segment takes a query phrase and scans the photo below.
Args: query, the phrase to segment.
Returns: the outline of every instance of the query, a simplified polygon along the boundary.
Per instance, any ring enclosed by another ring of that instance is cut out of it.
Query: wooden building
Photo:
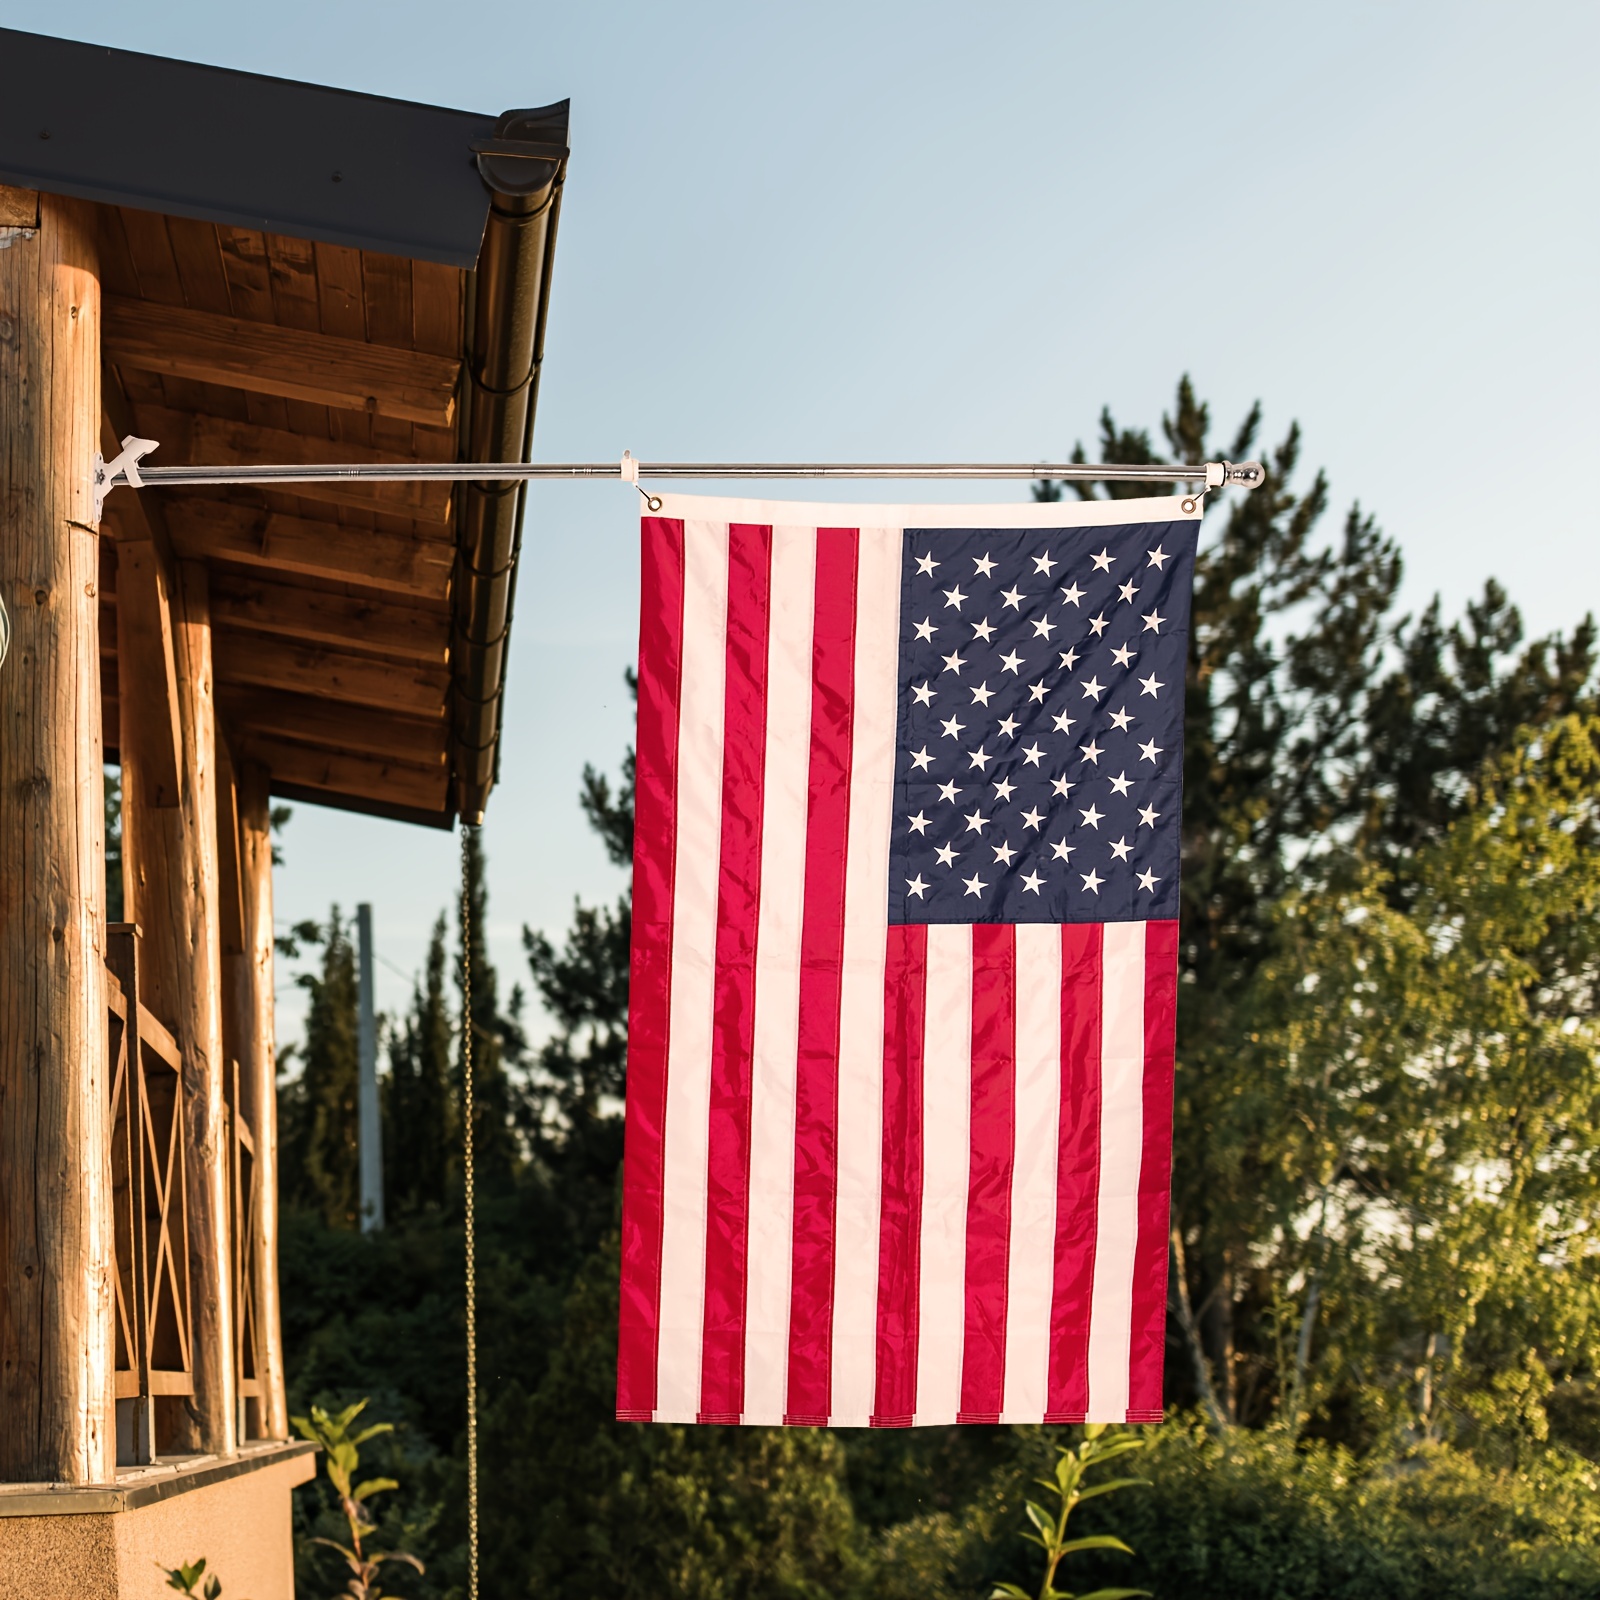
[[[270,801],[276,796],[444,827],[480,817],[495,774],[522,496],[516,485],[346,481],[264,492],[236,487],[113,491],[97,518],[90,462],[129,434],[160,441],[149,464],[525,460],[533,425],[566,147],[566,104],[493,116],[440,109],[0,30],[0,593],[12,634],[0,672],[0,1595],[159,1595],[164,1565],[205,1555],[231,1595],[277,1600],[292,1592],[287,1491],[310,1474],[309,1446],[288,1443],[277,1273]],[[102,762],[121,763],[124,922],[107,921]]]

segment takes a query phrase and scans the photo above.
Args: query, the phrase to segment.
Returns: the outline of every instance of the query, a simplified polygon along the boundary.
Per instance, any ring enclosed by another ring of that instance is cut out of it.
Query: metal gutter
[[[465,394],[462,406],[460,460],[475,462],[527,461],[532,437],[549,302],[551,271],[565,172],[570,101],[548,107],[506,112],[498,121],[493,139],[479,143],[476,164],[493,197],[476,271],[470,280]],[[497,773],[502,701],[526,483],[469,483],[459,496],[456,517],[457,571],[453,587],[451,725],[451,801],[465,822],[479,823]]]

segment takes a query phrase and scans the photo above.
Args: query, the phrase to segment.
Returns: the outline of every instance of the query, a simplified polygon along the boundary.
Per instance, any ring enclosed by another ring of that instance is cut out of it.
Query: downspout
[[[566,163],[569,101],[548,107],[507,112],[497,121],[494,137],[474,142],[478,170],[493,195],[477,269],[469,283],[468,324],[470,329],[461,433],[463,462],[529,459],[549,299],[550,277]],[[526,484],[468,484],[461,486],[456,515],[457,568],[453,589],[451,730],[452,802],[465,822],[480,823],[497,771],[502,697]]]

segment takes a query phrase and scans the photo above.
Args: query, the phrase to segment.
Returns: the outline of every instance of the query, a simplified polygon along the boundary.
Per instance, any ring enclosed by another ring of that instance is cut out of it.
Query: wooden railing
[[[256,1138],[243,1110],[239,1064],[232,1062],[227,1077],[231,1153],[230,1174],[230,1228],[236,1376],[239,1409],[238,1430],[240,1440],[266,1437],[264,1376],[265,1360],[259,1289],[262,1268],[258,1224],[261,1190]]]
[[[132,923],[109,926],[107,966],[111,1077],[113,1197],[116,1257],[115,1383],[119,1464],[147,1463],[156,1455],[165,1407],[194,1393],[188,1250],[183,1081],[179,1048],[171,1033],[140,1001],[138,931]]]

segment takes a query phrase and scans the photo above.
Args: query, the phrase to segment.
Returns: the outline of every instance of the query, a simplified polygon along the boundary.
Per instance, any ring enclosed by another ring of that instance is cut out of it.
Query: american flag
[[[643,524],[635,872],[617,1414],[620,1420],[854,1426],[984,1422],[1157,1421],[1162,1417],[1184,675],[1197,517],[1178,497],[1003,507],[848,507],[669,497]]]

